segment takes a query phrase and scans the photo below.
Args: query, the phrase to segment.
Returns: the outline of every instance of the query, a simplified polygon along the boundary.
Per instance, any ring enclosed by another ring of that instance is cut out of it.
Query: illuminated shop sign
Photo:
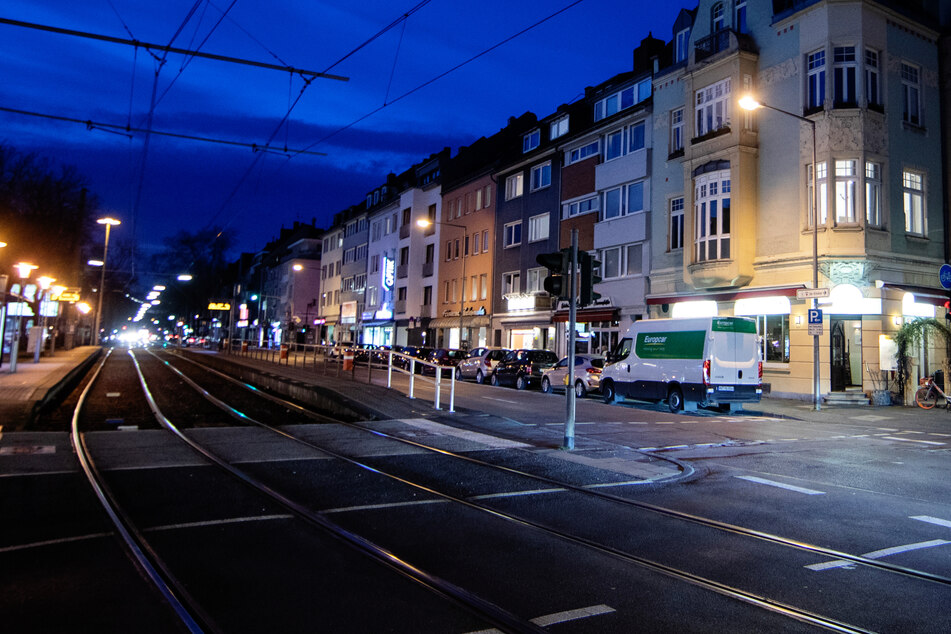
[[[382,275],[382,287],[386,290],[392,290],[395,282],[395,260],[389,258],[389,257],[383,256]]]

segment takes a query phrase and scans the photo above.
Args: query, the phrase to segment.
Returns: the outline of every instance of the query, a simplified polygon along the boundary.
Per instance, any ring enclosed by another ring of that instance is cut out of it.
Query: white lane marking
[[[109,398],[116,398],[122,395],[118,392],[108,392],[110,393],[106,393],[106,397]]]
[[[607,483],[603,483],[588,485],[584,485],[583,488],[589,489],[604,488],[625,486],[634,485],[652,484],[652,481],[648,480],[637,480],[633,481],[627,481]]]
[[[85,535],[44,541],[5,547],[0,548],[0,553],[4,553],[34,548],[40,548],[48,546],[101,538],[113,536],[113,533],[95,533]]]
[[[0,474],[0,478],[25,477],[42,476],[59,475],[76,473],[72,470],[59,470],[57,471],[29,472],[15,473],[6,473]]]
[[[937,525],[951,528],[951,521],[933,517],[929,516],[910,516],[910,519],[912,519]]]
[[[901,438],[892,436],[883,436],[882,439],[923,444],[942,446],[946,443],[941,442],[922,440],[918,440],[905,438]]]
[[[294,516],[289,514],[278,514],[276,515],[252,516],[245,517],[229,518],[218,520],[213,520],[158,526],[144,529],[144,532],[153,532],[194,528],[261,521],[265,521],[287,519],[293,519]]]
[[[357,506],[347,507],[341,507],[322,510],[320,512],[325,514],[346,512],[368,510],[372,510],[429,504],[447,503],[447,500],[439,499],[424,500],[404,502]]]
[[[518,404],[518,401],[503,399],[491,397],[481,397],[487,400],[491,400],[496,401],[513,404]]]
[[[657,422],[654,424],[661,425],[673,425],[676,423],[673,421],[663,421],[661,422]]]
[[[739,475],[734,477],[752,482],[781,488],[809,495],[823,495],[825,492],[799,487],[779,482],[752,476]]]
[[[891,432],[895,432],[900,431],[896,428],[884,428],[880,427],[876,429],[878,429],[882,431]]]
[[[862,434],[860,435],[854,435],[850,437],[852,438],[862,438],[870,436],[867,434]]]
[[[450,436],[484,444],[491,448],[518,448],[531,447],[528,444],[509,440],[481,433],[466,430],[433,422],[427,419],[397,419],[401,422],[410,426],[424,430],[437,435]]]
[[[532,623],[537,625],[543,627],[615,612],[615,609],[603,604],[556,613],[531,619]],[[493,628],[477,631],[466,633],[469,634],[501,634],[500,630]]]
[[[940,437],[951,437],[951,434],[937,433],[933,432],[929,435]]]
[[[913,431],[905,430],[898,433],[905,434],[923,434],[926,432],[918,431]]]
[[[541,489],[520,491],[506,492],[491,494],[485,494],[471,497],[468,499],[476,500],[500,498],[523,496],[559,492],[563,492],[567,490],[563,488],[552,488],[550,489]]]
[[[919,549],[934,547],[949,544],[951,542],[943,540],[932,540],[929,541],[910,544],[874,551],[861,555],[862,557],[870,559],[877,559],[892,555]],[[855,566],[856,562],[840,560],[831,561],[805,566],[805,568],[816,571]]]

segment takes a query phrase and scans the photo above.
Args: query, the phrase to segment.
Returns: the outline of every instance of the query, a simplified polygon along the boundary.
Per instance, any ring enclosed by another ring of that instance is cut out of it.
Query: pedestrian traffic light
[[[536,258],[537,263],[545,267],[549,270],[549,274],[545,279],[543,283],[543,288],[550,294],[559,299],[567,299],[569,294],[569,283],[568,272],[570,268],[570,249],[564,249],[558,252],[539,254]]]
[[[601,262],[595,259],[588,253],[584,251],[579,251],[580,284],[579,303],[581,307],[587,306],[602,298],[600,294],[594,291],[594,285],[601,282],[600,270]]]
[[[946,309],[945,319],[950,322],[951,322],[951,300],[946,300],[944,304],[944,308]]]

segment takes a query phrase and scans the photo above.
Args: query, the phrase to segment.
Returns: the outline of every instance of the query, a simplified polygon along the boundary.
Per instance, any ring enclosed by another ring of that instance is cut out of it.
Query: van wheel
[[[475,380],[477,384],[483,384],[485,380],[483,372],[480,370],[478,370],[476,376],[475,375]]]
[[[618,402],[614,384],[613,381],[606,381],[601,386],[603,400],[605,404],[615,404]]]
[[[550,394],[552,391],[552,387],[549,379],[546,377],[542,379],[541,386],[541,390],[543,393]]]
[[[676,413],[682,410],[684,405],[683,396],[682,392],[679,387],[674,387],[669,390],[667,398],[667,404],[671,413]]]
[[[587,391],[582,381],[578,380],[575,384],[575,394],[576,398],[581,399],[585,398],[587,394]]]
[[[516,379],[515,386],[517,390],[523,390],[527,388],[527,383],[525,377],[520,374]]]

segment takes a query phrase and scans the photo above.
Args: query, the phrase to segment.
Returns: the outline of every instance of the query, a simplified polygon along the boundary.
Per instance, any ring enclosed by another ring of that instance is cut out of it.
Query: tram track
[[[365,469],[369,469],[424,492],[495,516],[505,520],[534,528],[626,561],[756,606],[805,622],[838,631],[869,631],[862,627],[849,624],[752,591],[743,589],[638,555],[520,516],[504,512],[473,500],[473,496],[454,495],[411,480],[407,477],[388,472],[380,465],[354,459],[324,446],[300,439],[285,431],[280,432],[323,452]],[[629,507],[685,522],[803,552],[847,561],[886,574],[896,574],[921,582],[951,587],[951,579],[944,576],[874,560],[776,535],[633,500],[478,459],[356,424],[345,423],[349,427],[442,456],[459,460],[484,468],[493,469],[519,478],[529,478],[561,490],[589,496],[608,502]],[[259,394],[268,400],[305,417],[311,414],[305,409],[276,396]],[[232,383],[254,391],[252,387],[182,356],[189,363]],[[190,382],[182,371],[168,364]],[[219,406],[228,407],[222,400]]]

